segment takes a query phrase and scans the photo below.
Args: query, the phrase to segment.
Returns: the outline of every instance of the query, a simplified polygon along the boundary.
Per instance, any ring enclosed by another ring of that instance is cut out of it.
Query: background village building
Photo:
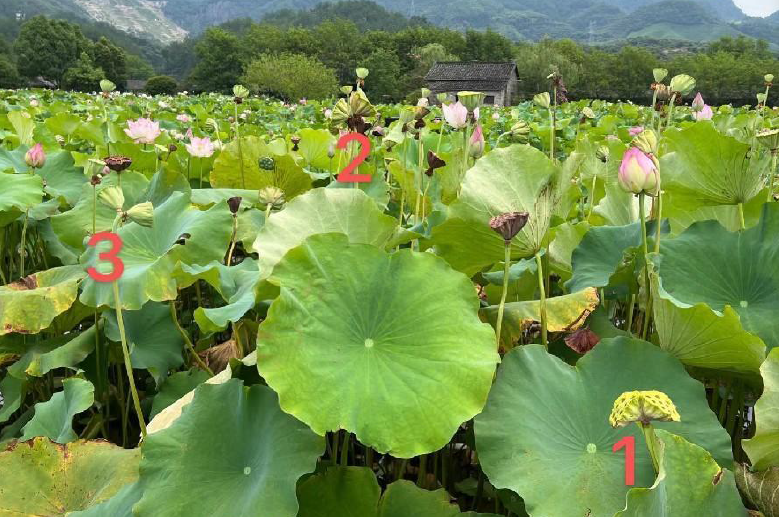
[[[484,104],[491,105],[508,106],[512,105],[513,97],[517,90],[518,73],[516,64],[512,62],[436,62],[425,77],[428,87],[431,91],[431,101],[436,102],[435,98],[438,93],[447,93],[455,100],[457,91],[478,91],[486,94]]]

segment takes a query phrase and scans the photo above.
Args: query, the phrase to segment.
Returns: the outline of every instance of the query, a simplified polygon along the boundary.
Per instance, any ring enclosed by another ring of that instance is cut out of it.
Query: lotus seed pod
[[[632,145],[639,149],[644,153],[651,154],[656,151],[658,143],[657,135],[652,129],[646,129],[634,137]]]
[[[103,159],[103,161],[108,168],[113,171],[118,173],[130,167],[132,163],[132,159],[128,157],[120,156],[111,156]]]
[[[227,203],[232,214],[235,215],[239,210],[242,199],[242,197],[238,196],[228,198]]]
[[[765,103],[767,99],[767,95],[764,93],[758,93],[756,96],[759,103],[761,104]]]
[[[610,154],[610,150],[607,146],[603,145],[600,145],[596,151],[596,158],[605,163],[606,162],[608,161]]]
[[[267,205],[269,204],[275,207],[283,205],[285,198],[283,191],[277,187],[269,186],[265,187],[259,191],[258,199],[260,204]]]
[[[110,186],[100,191],[98,198],[103,204],[116,211],[121,211],[125,201],[122,189],[117,186]]]
[[[351,85],[345,85],[340,88],[340,90],[343,94],[348,95],[352,92],[353,88]]]
[[[654,69],[653,70],[653,75],[656,83],[660,83],[666,78],[668,74],[668,70],[663,68],[656,68]]]
[[[622,393],[615,402],[609,420],[610,425],[615,428],[624,427],[629,424],[636,422],[647,426],[651,421],[674,422],[680,422],[680,416],[673,402],[665,393],[658,391],[632,391]]]
[[[506,244],[510,243],[513,238],[518,234],[527,223],[529,216],[528,212],[511,212],[501,214],[492,218],[489,223],[491,229],[503,237]]]
[[[758,132],[756,136],[759,142],[766,147],[772,151],[779,150],[779,128],[775,129],[766,129]]]
[[[482,103],[485,97],[485,94],[481,92],[465,91],[461,91],[457,93],[457,95],[459,100],[466,108],[469,114],[472,114]]]
[[[549,92],[541,92],[543,93],[536,94],[533,99],[533,102],[537,105],[544,108],[550,108],[551,102],[551,97]]]
[[[152,202],[142,202],[144,203],[137,204],[130,208],[126,213],[127,217],[132,221],[144,227],[152,227],[154,218],[154,210]]]
[[[573,350],[580,354],[584,354],[588,352],[598,344],[600,340],[599,336],[589,329],[590,328],[584,328],[580,328],[564,338],[566,345]]]
[[[259,159],[259,167],[264,170],[269,171],[274,170],[275,164],[275,160],[269,156],[265,156]]]
[[[692,77],[688,75],[684,74],[679,74],[671,79],[670,85],[670,89],[674,92],[679,92],[682,96],[687,95],[692,92],[696,84],[696,80]]]

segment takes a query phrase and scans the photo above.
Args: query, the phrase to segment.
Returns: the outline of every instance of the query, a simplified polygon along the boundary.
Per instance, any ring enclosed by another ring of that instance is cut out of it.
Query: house
[[[440,93],[449,93],[455,99],[457,91],[478,91],[486,94],[484,104],[493,104],[503,106],[508,106],[512,104],[512,98],[517,90],[518,73],[516,64],[512,62],[436,62],[425,77],[429,88],[432,93],[431,100],[435,101],[436,95]]]

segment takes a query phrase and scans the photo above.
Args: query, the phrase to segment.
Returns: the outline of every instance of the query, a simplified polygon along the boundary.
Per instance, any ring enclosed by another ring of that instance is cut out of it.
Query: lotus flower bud
[[[118,212],[122,210],[125,200],[122,189],[117,186],[110,186],[100,191],[97,198],[105,205]]]
[[[551,105],[551,97],[549,92],[541,92],[543,93],[536,94],[533,98],[533,102],[537,105],[541,107],[549,109]]]
[[[657,194],[659,188],[658,171],[655,162],[646,154],[637,148],[632,147],[625,153],[619,169],[618,178],[618,183],[623,190],[636,194],[644,193],[653,196]]]
[[[607,162],[610,156],[610,150],[608,146],[602,145],[595,151],[596,158],[605,163]]]
[[[668,74],[668,70],[663,68],[656,68],[654,69],[653,70],[653,75],[656,83],[660,83],[666,78]]]
[[[508,245],[511,241],[522,229],[527,223],[529,216],[528,212],[511,212],[501,214],[492,218],[489,223],[491,229],[503,237],[505,244]]]
[[[470,157],[477,158],[481,157],[484,152],[485,146],[485,141],[482,130],[481,125],[477,124],[469,141],[469,146],[468,150]]]
[[[485,97],[485,94],[481,92],[465,91],[461,91],[457,94],[460,102],[467,110],[469,114],[473,114],[477,108],[481,105]]]
[[[600,340],[599,336],[588,328],[584,327],[577,330],[564,338],[564,340],[567,346],[580,354],[585,354],[597,345]]]
[[[683,73],[672,78],[670,82],[670,88],[673,92],[677,92],[683,96],[689,94],[694,89],[696,84],[696,80],[692,77]]]
[[[273,186],[269,186],[265,187],[259,191],[258,199],[260,204],[267,205],[269,204],[275,207],[281,206],[284,202],[285,198],[284,194],[282,190]]]
[[[360,67],[355,70],[357,77],[362,80],[366,79],[369,74],[369,69]]]
[[[767,95],[766,94],[761,92],[756,95],[757,99],[760,104],[764,104],[765,103],[767,99]]]
[[[511,134],[516,137],[527,137],[530,133],[531,129],[528,123],[523,120],[521,120],[512,125],[511,130]]]
[[[766,129],[758,132],[756,136],[759,142],[773,152],[779,151],[779,128],[775,129]]]
[[[698,92],[691,105],[692,110],[695,112],[699,112],[703,110],[705,106],[705,103],[703,98],[700,92]]]
[[[764,80],[767,85],[772,85],[774,77],[774,75],[772,74],[767,74],[764,76]]]
[[[335,148],[335,142],[330,142],[327,153],[328,158],[332,159],[335,155],[336,146]]]
[[[228,198],[227,203],[232,214],[236,215],[239,210],[241,204],[242,198],[243,197],[237,196]]]
[[[651,129],[647,129],[635,136],[633,140],[632,145],[647,154],[653,154],[657,150],[658,140],[656,133]]]
[[[43,149],[42,144],[38,143],[29,149],[25,155],[25,163],[30,167],[36,169],[41,168],[45,165],[46,161],[46,155]]]
[[[100,84],[101,91],[105,93],[109,93],[115,90],[116,89],[116,85],[111,81],[107,79],[102,79],[104,80],[101,80],[99,84]]]
[[[152,202],[142,202],[144,203],[137,204],[130,208],[126,213],[127,218],[141,226],[148,227],[152,227],[154,218],[154,210]]]
[[[440,93],[438,93],[435,98],[439,101],[438,102],[443,104],[448,98],[448,94],[444,92]]]
[[[238,99],[243,99],[248,97],[250,93],[248,89],[244,86],[239,84],[240,85],[235,85],[233,88],[233,93],[235,98]]]
[[[610,425],[615,428],[623,427],[635,422],[647,425],[652,421],[673,422],[679,422],[681,418],[673,402],[665,393],[658,391],[632,391],[624,392],[615,402],[609,420]]]

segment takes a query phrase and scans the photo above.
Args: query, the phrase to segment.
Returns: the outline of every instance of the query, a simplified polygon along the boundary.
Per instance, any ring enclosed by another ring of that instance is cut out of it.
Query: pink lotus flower
[[[496,112],[492,114],[492,118],[494,121],[498,121],[500,117],[500,114]]]
[[[713,111],[710,105],[705,105],[700,111],[693,111],[692,116],[698,121],[707,120],[711,120],[713,117]]]
[[[46,161],[46,155],[43,149],[42,144],[38,143],[26,152],[25,157],[25,162],[29,167],[36,168],[41,168],[45,165]]]
[[[480,157],[483,153],[485,148],[485,141],[481,125],[477,124],[470,139],[469,144],[469,152],[470,156],[476,158]]]
[[[330,119],[332,117],[332,113],[333,113],[331,109],[326,109],[324,112],[324,116],[326,119]]]
[[[698,112],[702,111],[705,107],[705,102],[700,92],[698,92],[691,105],[692,109],[694,112]]]
[[[445,120],[455,130],[463,128],[467,125],[467,120],[468,110],[459,100],[458,102],[449,104],[444,104],[442,108]]]
[[[642,126],[637,126],[629,129],[629,133],[631,137],[634,137],[638,135],[644,131],[644,127]]]
[[[159,137],[161,133],[159,122],[155,122],[147,118],[141,118],[135,121],[127,121],[128,128],[125,129],[125,133],[137,144],[153,144],[157,137]]]
[[[656,195],[659,188],[659,173],[656,165],[652,158],[640,150],[633,147],[626,152],[620,165],[618,175],[618,182],[621,188],[626,191],[635,194],[645,193],[651,195]]]
[[[306,105],[307,103],[307,99],[305,98],[303,98],[299,100],[299,104],[302,105]]]
[[[191,117],[188,116],[190,115],[185,114],[181,113],[183,114],[179,114],[176,118],[179,122],[184,123],[190,123],[191,121]]]
[[[207,158],[212,156],[214,152],[214,145],[208,137],[201,138],[193,137],[190,144],[186,144],[186,149],[191,156],[199,158]]]

